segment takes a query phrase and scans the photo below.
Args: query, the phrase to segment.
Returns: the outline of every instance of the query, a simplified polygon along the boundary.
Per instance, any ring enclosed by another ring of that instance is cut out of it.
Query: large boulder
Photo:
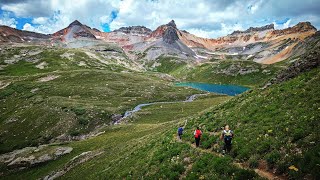
[[[18,150],[4,154],[0,155],[0,163],[7,165],[8,168],[17,168],[22,169],[30,167],[47,162],[53,160],[54,160],[66,154],[68,154],[74,149],[71,147],[62,147],[60,146],[56,147],[52,146],[42,145],[43,146],[35,147],[28,147]]]

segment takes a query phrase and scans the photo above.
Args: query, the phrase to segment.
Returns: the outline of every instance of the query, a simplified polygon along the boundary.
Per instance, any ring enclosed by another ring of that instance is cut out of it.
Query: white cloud
[[[5,16],[1,18],[0,21],[0,25],[3,25],[8,26],[14,28],[16,28],[17,21],[13,18],[5,17]]]
[[[155,30],[159,25],[168,23],[172,19],[174,19],[179,29],[183,29],[204,37],[217,37],[228,34],[235,30],[243,30],[252,27],[261,26],[285,19],[290,19],[290,21],[281,25],[276,23],[276,28],[283,28],[294,25],[300,21],[310,21],[318,27],[320,27],[320,0],[309,0],[299,1],[285,0],[281,1],[277,0],[217,0],[213,2],[212,0],[185,0],[181,1],[167,0],[121,0],[123,1],[115,0],[50,0],[16,0],[15,3],[0,3],[1,9],[7,11],[13,12],[17,17],[33,17],[32,24],[36,32],[53,33],[67,26],[76,19],[89,26],[102,30],[102,24],[106,23],[110,23],[110,29],[113,30],[125,26],[142,25]],[[117,18],[113,19],[111,13],[113,11],[118,11]],[[1,16],[0,21],[6,21]],[[288,3],[292,7],[296,8],[289,8]],[[14,27],[15,22],[12,23]]]
[[[275,29],[282,29],[290,27],[291,19],[289,19],[284,23],[280,24],[280,23],[273,22]]]
[[[226,36],[224,35],[231,34],[233,31],[238,30],[244,30],[244,28],[239,24],[229,25],[222,23],[221,24],[221,29],[219,30],[212,30],[214,31],[207,30],[207,31],[200,29],[191,29],[187,31],[191,33],[200,37],[208,38]]]
[[[118,17],[110,25],[111,30],[119,28],[122,26],[144,25],[152,29],[156,29],[159,25],[168,23],[172,19],[174,19],[179,29],[183,29],[202,37],[217,37],[221,35],[225,35],[239,28],[235,21],[238,17],[245,18],[243,14],[247,13],[244,3],[236,2],[227,6],[218,5],[214,3],[204,0],[175,1],[165,0],[157,2],[151,1],[141,1],[123,0],[120,5]]]
[[[46,17],[37,17],[39,18],[34,18],[32,21],[33,24],[45,24],[48,20],[48,18]]]
[[[1,6],[1,10],[8,11],[14,13],[18,17],[32,17],[33,28],[37,32],[49,34],[53,33],[67,26],[75,20],[79,20],[82,23],[92,27],[97,28],[101,30],[101,23],[106,23],[100,20],[105,20],[105,18],[109,16],[111,12],[119,6],[119,2],[116,0],[109,1],[99,0],[94,1],[88,0],[77,0],[76,2],[72,0],[39,0],[35,1],[21,1],[23,2],[5,4]],[[30,28],[31,23],[25,27]]]
[[[36,1],[23,1],[18,3],[14,3],[4,4],[1,8],[2,10],[9,11],[15,13],[16,16],[21,17],[34,17],[49,16],[53,11],[53,10],[50,4],[52,4],[51,3],[45,0],[38,0]]]
[[[24,25],[22,30],[31,31],[35,31],[36,30],[31,24],[27,23]]]
[[[102,16],[99,18],[101,23],[106,23],[110,22],[110,18],[107,14],[106,16]]]

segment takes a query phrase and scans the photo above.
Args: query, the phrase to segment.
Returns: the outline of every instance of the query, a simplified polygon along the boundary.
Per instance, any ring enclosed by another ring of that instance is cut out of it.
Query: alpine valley
[[[229,35],[213,39],[198,37],[184,30],[180,30],[173,20],[152,30],[143,26],[124,27],[110,32],[102,32],[76,20],[68,26],[52,34],[43,34],[15,29],[7,26],[0,26],[0,179],[182,179],[320,179],[320,135],[318,131],[320,127],[320,32],[309,22],[302,22],[285,29],[277,29],[271,24],[260,27],[252,27],[244,31],[235,31]],[[231,153],[225,156],[221,155],[222,141],[218,140],[224,124],[229,124],[235,133]],[[229,90],[233,86],[244,88],[244,92],[231,97],[228,93],[210,92],[180,84],[200,83],[199,87],[215,84]],[[200,147],[195,149],[193,131],[198,125],[203,133]],[[180,124],[186,126],[180,142],[176,137],[176,131]]]

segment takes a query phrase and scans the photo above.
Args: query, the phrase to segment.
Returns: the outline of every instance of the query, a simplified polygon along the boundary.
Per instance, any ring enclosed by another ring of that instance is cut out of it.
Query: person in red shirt
[[[196,127],[198,128],[194,131],[194,135],[196,143],[196,147],[199,147],[200,141],[200,140],[202,133],[199,127]]]

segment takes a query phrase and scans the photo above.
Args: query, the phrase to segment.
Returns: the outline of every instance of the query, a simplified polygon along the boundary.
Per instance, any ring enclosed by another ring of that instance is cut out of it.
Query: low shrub
[[[278,162],[281,157],[281,154],[277,151],[272,151],[272,152],[268,154],[265,156],[265,160],[266,160],[269,167],[269,168],[273,168],[276,163]]]
[[[77,115],[79,116],[85,114],[86,112],[87,111],[83,108],[72,108],[71,110]]]
[[[257,168],[259,164],[259,156],[258,155],[254,155],[250,157],[248,161],[250,169],[251,168]]]
[[[79,116],[78,121],[79,125],[84,126],[88,125],[90,121],[89,121],[88,117],[82,117],[84,116],[80,117]]]

